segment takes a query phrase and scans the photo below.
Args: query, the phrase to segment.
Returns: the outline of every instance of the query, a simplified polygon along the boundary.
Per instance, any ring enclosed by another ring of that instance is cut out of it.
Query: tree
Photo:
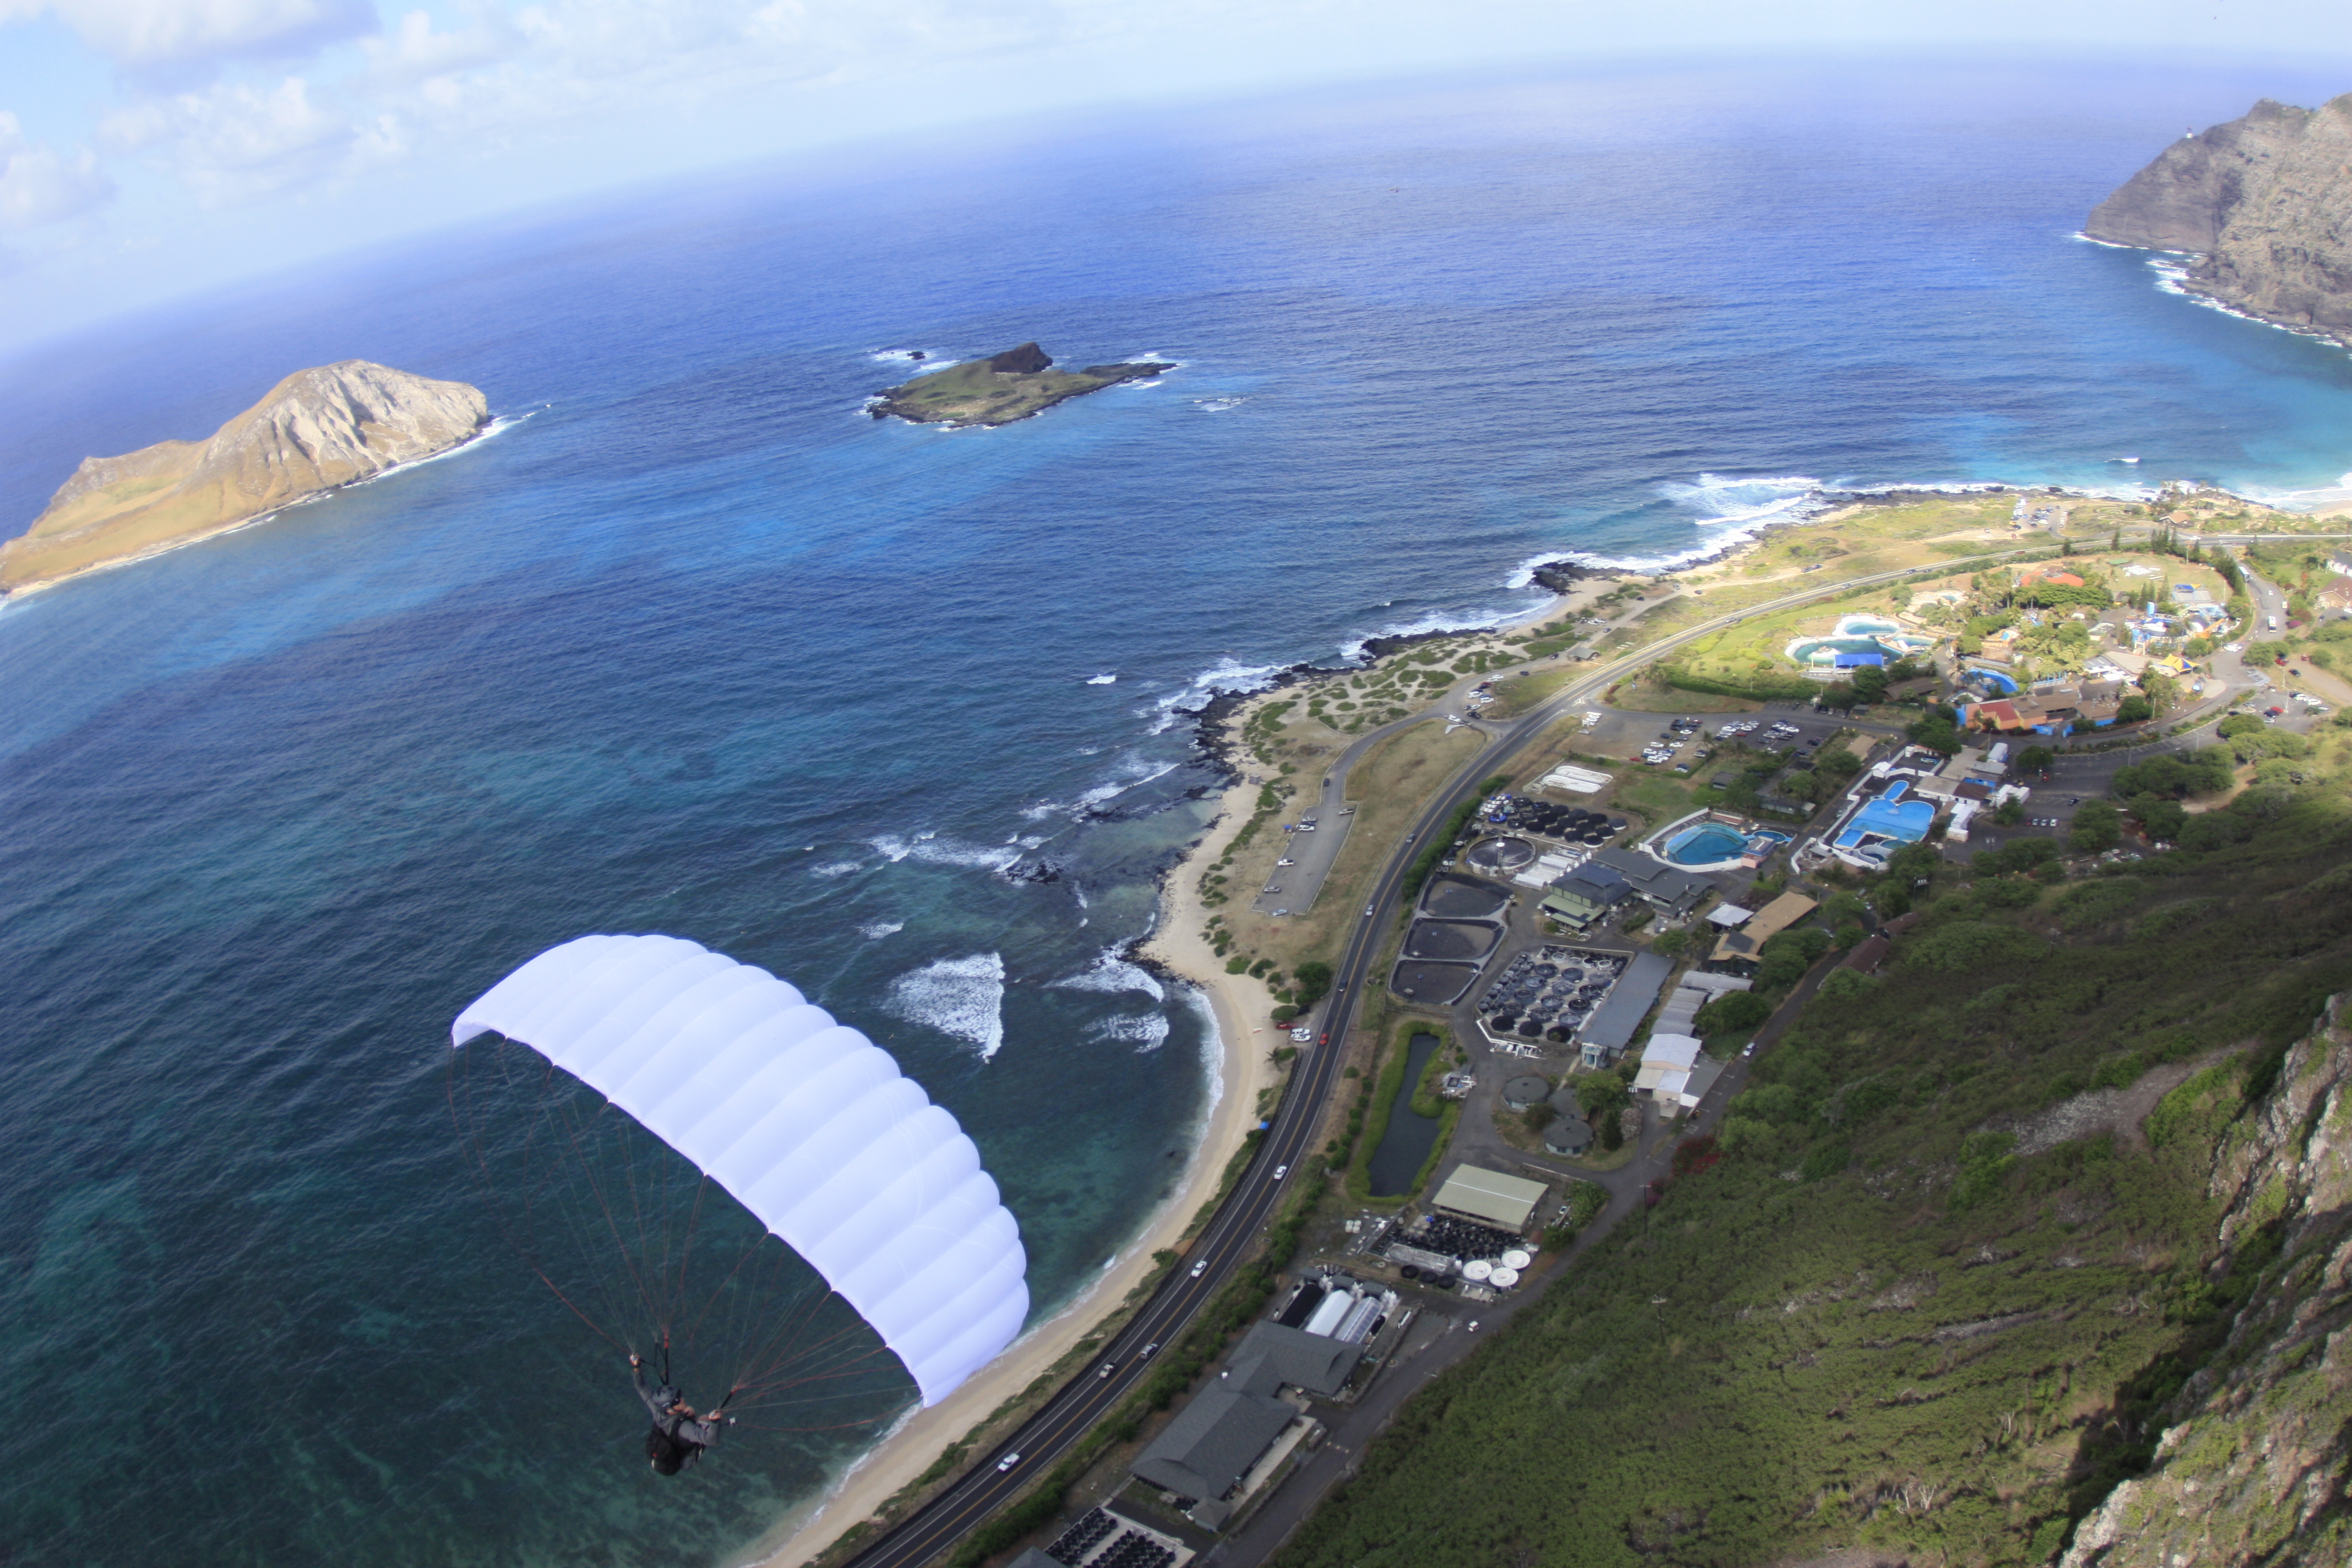
[[[1914,742],[1939,752],[1948,756],[1956,754],[1962,747],[1956,720],[1949,710],[1939,708],[1906,727],[1906,736]]]
[[[2022,802],[2012,796],[2002,801],[1992,813],[1992,819],[1996,825],[2003,826],[2014,826],[2023,823],[2025,813]]]
[[[1838,783],[1843,783],[1860,773],[1864,765],[1862,759],[1846,748],[1840,747],[1822,753],[1816,758],[1815,772]]]
[[[1851,678],[1853,692],[1862,701],[1874,704],[1885,700],[1890,679],[1884,666],[1865,666],[1853,668]]]
[[[1821,782],[1813,772],[1797,769],[1784,776],[1780,782],[1781,793],[1799,801],[1811,802],[1817,799],[1821,790]]]
[[[2020,770],[2037,773],[2047,770],[2054,761],[2055,753],[2052,747],[2038,744],[2025,747],[2018,752],[2016,760]]]
[[[2144,834],[2152,841],[2167,843],[2177,841],[2187,821],[2187,813],[2178,802],[2153,795],[2143,795],[2131,801],[2132,813],[2140,821]]]
[[[2148,698],[2137,694],[2124,699],[2119,705],[2116,715],[2116,723],[2127,723],[2143,721],[2154,717],[2154,709]]]
[[[2158,711],[2167,710],[2178,705],[2180,694],[2177,683],[2158,670],[2151,668],[2139,676],[2138,685]]]
[[[1311,1006],[1329,991],[1335,972],[1330,964],[1320,961],[1309,960],[1300,963],[1296,970],[1296,994],[1302,1008]]]
[[[2097,853],[2113,848],[2121,841],[2121,818],[2115,806],[2107,801],[2087,801],[2077,809],[2069,835],[2069,845],[2078,852]]]
[[[1772,1008],[1765,999],[1752,992],[1734,992],[1722,994],[1700,1008],[1694,1021],[1702,1035],[1714,1036],[1752,1030],[1761,1026],[1771,1016]]]

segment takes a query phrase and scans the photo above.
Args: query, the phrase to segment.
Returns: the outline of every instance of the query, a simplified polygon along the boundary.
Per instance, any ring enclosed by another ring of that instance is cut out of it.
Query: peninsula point
[[[1164,363],[1148,361],[1097,365],[1074,373],[1052,369],[1054,361],[1033,341],[984,359],[952,366],[887,389],[869,407],[874,417],[896,416],[912,423],[940,423],[952,426],[999,426],[1034,416],[1063,401],[1125,382],[1157,376],[1171,367]]]
[[[450,449],[471,438],[488,423],[487,402],[480,390],[462,383],[429,379],[363,361],[352,360],[297,372],[202,442],[166,440],[123,456],[85,458],[26,532],[0,546],[0,593],[23,592],[222,533],[285,506]]]

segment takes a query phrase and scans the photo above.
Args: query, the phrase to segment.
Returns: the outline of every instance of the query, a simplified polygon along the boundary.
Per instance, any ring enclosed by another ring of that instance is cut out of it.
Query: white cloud
[[[0,23],[51,11],[118,66],[135,72],[174,71],[236,59],[262,60],[302,58],[327,45],[374,32],[377,23],[371,0],[0,0]]]
[[[26,141],[16,116],[0,110],[0,226],[23,229],[85,215],[114,198],[117,189],[89,149],[67,156],[46,145]]]
[[[495,13],[472,28],[454,32],[436,32],[429,14],[420,10],[406,13],[389,35],[365,40],[362,46],[368,61],[364,74],[366,86],[381,90],[394,90],[415,86],[501,61],[522,48],[523,39]]]
[[[153,152],[208,205],[229,205],[302,189],[353,174],[400,155],[406,143],[394,117],[379,116],[369,126],[312,102],[305,79],[289,75],[272,90],[236,83],[149,100],[101,121],[99,139],[110,152]]]

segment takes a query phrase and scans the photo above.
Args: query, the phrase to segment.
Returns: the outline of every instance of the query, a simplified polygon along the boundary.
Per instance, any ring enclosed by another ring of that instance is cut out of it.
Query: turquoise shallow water
[[[672,931],[777,970],[885,1044],[974,1135],[1024,1229],[1041,1313],[1080,1290],[1172,1185],[1208,1096],[1202,1023],[1186,998],[1115,957],[1152,920],[1153,875],[1199,826],[1198,768],[1178,709],[1371,633],[1525,610],[1524,564],[1559,551],[1658,560],[1702,548],[1823,482],[2067,480],[2187,475],[2294,492],[2352,468],[2352,375],[2344,354],[2161,293],[2141,258],[2069,238],[2087,206],[2179,129],[2297,89],[2275,77],[1844,66],[1444,82],[1179,112],[755,172],[435,237],[89,332],[0,365],[0,514],[26,520],[81,457],[207,431],[293,367],[358,355],[479,384],[509,424],[483,445],[232,536],[0,608],[0,970],[10,988],[0,1054],[0,1544],[20,1559],[94,1563],[671,1563],[721,1558],[865,1444],[911,1392],[886,1363],[820,1415],[776,1419],[676,1485],[648,1478],[618,1356],[537,1285],[467,1179],[450,1110],[446,1027],[462,1003],[539,948],[587,931]],[[939,433],[863,418],[862,397],[906,373],[894,347],[961,357],[1032,337],[1077,364],[1158,351],[1181,369],[999,432]]]

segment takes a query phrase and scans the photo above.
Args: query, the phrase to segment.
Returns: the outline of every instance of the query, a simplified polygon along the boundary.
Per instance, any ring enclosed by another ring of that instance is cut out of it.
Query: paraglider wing
[[[1013,1340],[1028,1314],[1024,1248],[971,1140],[882,1050],[772,975],[682,939],[656,935],[586,935],[533,957],[467,1007],[452,1026],[453,1047],[491,1031],[529,1047],[598,1091],[720,1185],[813,1267],[866,1319],[918,1382],[925,1405],[936,1405]]]

